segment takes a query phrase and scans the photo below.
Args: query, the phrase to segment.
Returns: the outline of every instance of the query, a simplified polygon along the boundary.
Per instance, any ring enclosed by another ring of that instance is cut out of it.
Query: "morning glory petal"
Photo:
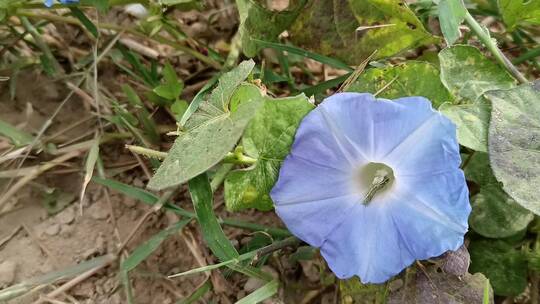
[[[460,158],[455,125],[435,110],[427,99],[420,97],[411,97],[395,100],[377,99],[370,94],[340,93],[328,98],[304,118],[297,131],[291,151],[282,164],[279,177],[271,193],[277,213],[293,234],[315,247],[320,247],[321,253],[334,273],[342,279],[357,275],[365,283],[381,283],[399,273],[416,259],[426,259],[460,247],[468,227],[467,220],[471,210],[464,176],[459,167]]]
[[[60,0],[59,2],[63,4],[72,4],[79,3],[79,0]],[[44,2],[45,6],[50,7],[53,5],[54,1],[55,0],[45,0]]]
[[[340,119],[345,113],[339,105],[348,104],[349,98],[358,94],[345,93],[335,97],[331,97],[308,115],[303,120],[297,131],[294,142],[291,149],[291,155],[299,155],[303,158],[311,161],[326,164],[324,165],[341,170],[347,170],[357,162],[366,162],[362,154],[363,149],[359,147],[357,142],[353,142],[349,136],[351,134],[344,130]]]
[[[349,217],[337,228],[330,234],[325,242],[321,247],[321,253],[334,273],[341,279],[349,278],[357,274],[363,283],[382,283],[390,278],[412,263],[416,259],[408,249],[408,245],[402,237],[399,230],[394,221],[392,210],[398,202],[387,201],[382,205],[371,208],[360,206],[349,212]]]
[[[276,214],[286,223],[290,223],[286,226],[293,234],[313,246],[317,247],[321,246],[329,234],[345,220],[350,217],[351,210],[360,203],[361,198],[354,194],[352,195],[347,195],[313,201],[309,201],[295,204],[290,204],[280,205],[276,210]]]
[[[417,125],[406,137],[399,138],[399,143],[395,146],[383,157],[382,162],[386,163],[394,169],[396,175],[411,175],[434,174],[441,172],[452,171],[460,165],[460,159],[456,134],[456,127],[452,122],[441,114],[433,110],[429,104],[429,108],[425,108],[426,99],[417,97],[412,97],[408,98],[402,98],[395,101],[397,103],[416,108],[421,107],[428,111],[419,111],[421,114],[416,113],[409,118],[410,125]],[[384,126],[384,128],[393,128],[388,126]],[[424,115],[429,112],[428,116]]]

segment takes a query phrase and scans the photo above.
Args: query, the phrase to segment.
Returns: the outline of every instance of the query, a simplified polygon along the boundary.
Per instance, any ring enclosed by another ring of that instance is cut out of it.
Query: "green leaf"
[[[176,140],[168,155],[148,185],[152,189],[161,189],[180,184],[205,171],[219,162],[234,147],[248,123],[255,114],[263,101],[260,91],[255,85],[246,84],[238,87],[253,68],[253,61],[242,64],[234,70],[223,75],[219,82],[218,88],[214,89],[208,101],[201,104],[198,111],[194,113],[186,123],[187,131],[183,132]],[[234,111],[229,110],[229,105],[234,93],[241,101]]]
[[[387,286],[386,284],[362,284],[358,277],[354,277],[347,280],[339,280],[339,289],[341,297],[341,303],[369,304],[376,303],[385,303],[386,298]]]
[[[504,190],[522,206],[536,214],[540,214],[540,193],[538,189],[540,182],[540,83],[523,85],[513,89],[488,92],[487,97],[492,103],[491,123],[489,130],[489,150],[491,166],[498,181],[502,182]]]
[[[236,302],[235,304],[247,304],[258,303],[263,301],[271,297],[278,292],[279,288],[279,283],[277,280],[273,280],[259,288],[249,295]]]
[[[488,59],[477,49],[471,46],[457,45],[441,50],[439,54],[441,69],[441,81],[452,94],[460,101],[459,105],[451,104],[442,106],[441,111],[451,119],[457,126],[457,134],[459,143],[474,150],[487,152],[487,143],[490,105],[483,96],[485,92],[497,89],[507,89],[516,86],[513,78],[502,68]]]
[[[339,58],[350,64],[358,64],[377,50],[374,59],[389,57],[402,52],[406,50],[433,43],[439,40],[425,30],[422,23],[416,16],[402,1],[396,0],[313,0],[305,7],[290,30],[292,41],[299,46],[332,57]]]
[[[241,38],[243,51],[246,56],[251,57],[255,56],[259,49],[258,45],[251,40],[253,39],[275,41],[280,33],[287,29],[295,20],[307,1],[303,0],[295,1],[294,7],[283,11],[273,11],[266,8],[258,2],[254,0],[236,0],[237,5],[240,18],[240,24],[239,31]]]
[[[191,197],[197,218],[204,238],[208,246],[214,255],[221,261],[226,261],[238,258],[239,254],[224,233],[213,211],[213,196],[210,184],[206,172],[189,180],[188,184]],[[228,267],[232,269],[254,277],[260,278],[268,281],[271,277],[251,266],[243,266],[229,263]]]
[[[464,20],[467,11],[463,2],[463,0],[440,0],[438,7],[438,11],[441,30],[444,36],[448,46],[452,45],[460,37],[460,33],[459,26]]]
[[[177,121],[180,121],[184,113],[185,113],[189,106],[187,102],[184,100],[177,100],[171,105],[170,109],[171,111],[175,116]]]
[[[222,75],[219,71],[210,79],[207,82],[199,91],[194,97],[182,117],[180,121],[180,126],[184,126],[191,117],[198,109],[200,105],[204,100],[208,91],[216,84]],[[239,66],[243,66],[242,62]],[[242,82],[245,78],[241,80]]]
[[[484,274],[490,281],[496,294],[504,296],[515,296],[521,293],[527,287],[527,261],[524,255],[520,251],[515,249],[509,244],[502,240],[476,240],[470,245],[469,249],[472,263],[469,270],[473,273],[479,272]]]
[[[127,84],[122,84],[122,86],[121,87],[128,100],[132,106],[145,106],[136,92],[132,87]]]
[[[463,45],[457,45],[443,49],[439,54],[441,69],[441,80],[454,96],[463,98],[468,104],[476,101],[487,91],[499,89],[508,89],[515,86],[515,82],[511,76],[501,67],[487,58],[475,47]]]
[[[20,130],[8,123],[0,119],[0,135],[4,136],[10,139],[13,144],[17,146],[24,146],[29,144],[33,142],[34,138],[32,135]]]
[[[251,73],[255,65],[253,60],[241,62],[237,67],[224,74],[219,78],[217,87],[212,91],[209,97],[206,101],[201,100],[200,104],[197,105],[194,112],[190,114],[189,119],[183,124],[186,129],[190,129],[203,123],[209,119],[209,117],[213,117],[229,110],[230,99],[235,91],[248,77]],[[191,104],[185,115],[189,112],[191,112]]]
[[[480,186],[480,192],[473,197],[471,202],[472,206],[472,212],[469,218],[469,222],[472,229],[483,236],[491,238],[503,238],[511,236],[523,231],[534,218],[533,214],[518,204],[502,190],[490,168],[488,154],[477,152],[473,157],[464,171],[468,180],[472,180]]]
[[[476,151],[487,152],[487,132],[489,124],[491,108],[491,105],[483,99],[471,104],[458,104],[444,103],[439,108],[440,111],[454,122],[457,126],[457,134],[460,144]]]
[[[175,83],[179,82],[179,80],[176,74],[176,72],[172,66],[168,61],[167,63],[165,63],[162,73],[166,83]]]
[[[179,80],[173,67],[167,62],[164,67],[162,72],[163,76],[162,84],[156,86],[152,91],[159,96],[169,100],[176,100],[181,93],[184,87],[184,83],[180,80]]]
[[[169,100],[175,100],[180,94],[183,88],[183,84],[179,83],[166,83],[168,84],[163,84],[158,86],[153,89],[153,92],[159,96]]]
[[[498,0],[499,10],[501,14],[506,25],[508,26],[509,30],[513,30],[518,24],[522,22],[526,22],[536,24],[540,24],[540,0],[521,1],[511,0]]]
[[[235,211],[247,208],[256,208],[260,210],[270,210],[273,206],[269,193],[277,179],[282,161],[288,153],[298,126],[303,117],[314,108],[305,95],[302,94],[294,97],[274,99],[267,98],[262,107],[249,124],[245,132],[242,142],[248,155],[258,159],[255,165],[249,169],[237,170],[229,173],[225,181],[225,200],[228,210]]]
[[[191,219],[186,219],[181,221],[180,221],[170,227],[161,231],[152,237],[143,244],[136,248],[121,264],[121,270],[128,272],[132,270],[154,252],[161,244],[167,237],[176,233],[191,221]]]
[[[445,87],[441,83],[438,69],[430,63],[409,61],[407,63],[395,66],[391,66],[380,68],[372,68],[362,73],[358,79],[349,87],[348,91],[378,93],[378,97],[392,99],[410,96],[422,96],[427,98],[432,101],[434,107],[436,108],[444,102],[452,101],[453,98]]]
[[[81,23],[93,36],[97,38],[99,35],[98,29],[97,28],[89,18],[85,15],[83,11],[76,7],[70,7],[71,12],[73,16],[77,18]]]

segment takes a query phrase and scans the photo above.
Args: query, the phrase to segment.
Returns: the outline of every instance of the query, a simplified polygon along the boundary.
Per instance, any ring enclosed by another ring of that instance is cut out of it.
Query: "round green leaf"
[[[444,102],[452,101],[453,98],[448,91],[442,84],[439,77],[439,71],[434,65],[424,62],[417,62],[411,61],[404,64],[379,68],[374,68],[367,70],[359,76],[359,78],[349,87],[348,91],[378,93],[378,97],[392,99],[410,96],[422,96],[431,100],[436,108]]]
[[[511,198],[496,184],[491,184],[482,187],[480,191],[472,200],[472,212],[469,219],[471,227],[477,232],[485,237],[498,238],[508,237],[517,233],[525,229],[534,218],[533,214],[519,205]]]
[[[255,165],[251,168],[233,171],[227,175],[225,182],[225,200],[227,208],[232,211],[248,208],[256,208],[260,210],[269,210],[274,207],[269,193],[277,179],[282,161],[288,153],[298,126],[303,117],[314,108],[305,95],[302,94],[294,97],[274,99],[267,99],[261,109],[247,126],[242,142],[248,155],[258,159]]]
[[[492,90],[512,88],[515,84],[514,79],[501,67],[487,58],[475,47],[463,45],[456,45],[442,50],[439,54],[441,73],[441,80],[454,96],[464,98],[466,103],[472,103],[482,96],[485,92]]]
[[[524,255],[519,251],[506,242],[501,240],[477,240],[472,243],[469,249],[471,257],[471,264],[470,269],[471,273],[475,273],[479,272],[484,274],[490,281],[493,287],[495,294],[505,296],[515,296],[523,292],[527,285],[527,261]]]
[[[472,206],[472,212],[470,216],[469,221],[471,228],[483,236],[491,238],[503,238],[511,236],[523,231],[534,218],[533,214],[518,204],[502,190],[500,185],[493,174],[489,164],[488,153],[477,153],[473,156],[465,170],[467,179],[476,182],[480,187],[480,192],[473,197],[471,202]]]
[[[504,91],[494,91],[487,94],[492,103],[491,123],[489,130],[489,150],[491,166],[496,177],[503,185],[503,189],[522,206],[531,211],[540,215],[540,192],[538,188],[540,182],[540,82],[535,85],[523,85],[513,89]]]
[[[294,43],[304,48],[332,57],[339,58],[350,64],[357,64],[377,50],[374,58],[384,58],[420,46],[439,41],[427,31],[412,10],[398,0],[359,0],[355,1],[343,0],[315,0],[309,2],[299,15],[289,32]]]
[[[446,87],[458,100],[459,104],[442,105],[441,111],[457,125],[457,132],[459,143],[474,150],[487,152],[487,145],[490,105],[483,97],[484,93],[491,90],[512,88],[515,84],[513,78],[502,68],[487,58],[476,47],[461,45],[456,45],[442,50],[439,54],[441,73],[441,80]]]
[[[453,121],[457,127],[457,136],[460,144],[476,151],[487,152],[487,146],[488,130],[491,108],[490,104],[480,99],[478,102],[470,104],[456,104],[444,103],[439,109],[442,113]]]
[[[540,24],[540,0],[521,1],[513,0],[498,0],[498,5],[502,16],[505,23],[510,29],[514,29],[518,23],[523,22],[528,22],[538,24]]]
[[[251,118],[256,114],[263,101],[259,88],[253,85],[246,84],[241,86],[233,93],[244,95],[244,100],[234,112],[222,110],[208,103],[201,105],[200,110],[207,113],[206,120],[198,120],[198,125],[179,135],[164,161],[148,184],[149,189],[159,190],[180,184],[216,165],[227,153],[233,149]],[[199,116],[192,116],[200,118],[205,115],[201,112]]]

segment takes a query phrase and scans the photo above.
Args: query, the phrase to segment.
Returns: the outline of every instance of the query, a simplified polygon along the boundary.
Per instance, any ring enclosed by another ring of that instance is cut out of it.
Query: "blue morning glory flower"
[[[403,270],[416,260],[428,259],[459,248],[468,229],[467,220],[471,210],[464,175],[460,167],[460,157],[455,124],[433,109],[428,99],[420,97],[408,97],[395,100],[377,99],[370,94],[340,93],[330,97],[305,117],[298,128],[291,151],[281,167],[278,180],[271,192],[277,213],[293,234],[314,247],[318,247],[333,272],[341,279],[358,275],[363,283],[382,283]]]
[[[78,0],[59,0],[60,3],[65,4],[72,4],[77,3],[80,1]],[[54,0],[44,0],[45,6],[50,7],[53,5]]]

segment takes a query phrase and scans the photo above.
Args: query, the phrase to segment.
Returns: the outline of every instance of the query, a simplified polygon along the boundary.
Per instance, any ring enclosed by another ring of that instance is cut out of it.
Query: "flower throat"
[[[366,205],[370,203],[377,194],[383,193],[390,189],[395,179],[392,169],[386,165],[382,163],[375,163],[373,162],[368,164],[361,168],[360,173],[360,182],[362,189],[367,189],[364,196],[362,203]]]

